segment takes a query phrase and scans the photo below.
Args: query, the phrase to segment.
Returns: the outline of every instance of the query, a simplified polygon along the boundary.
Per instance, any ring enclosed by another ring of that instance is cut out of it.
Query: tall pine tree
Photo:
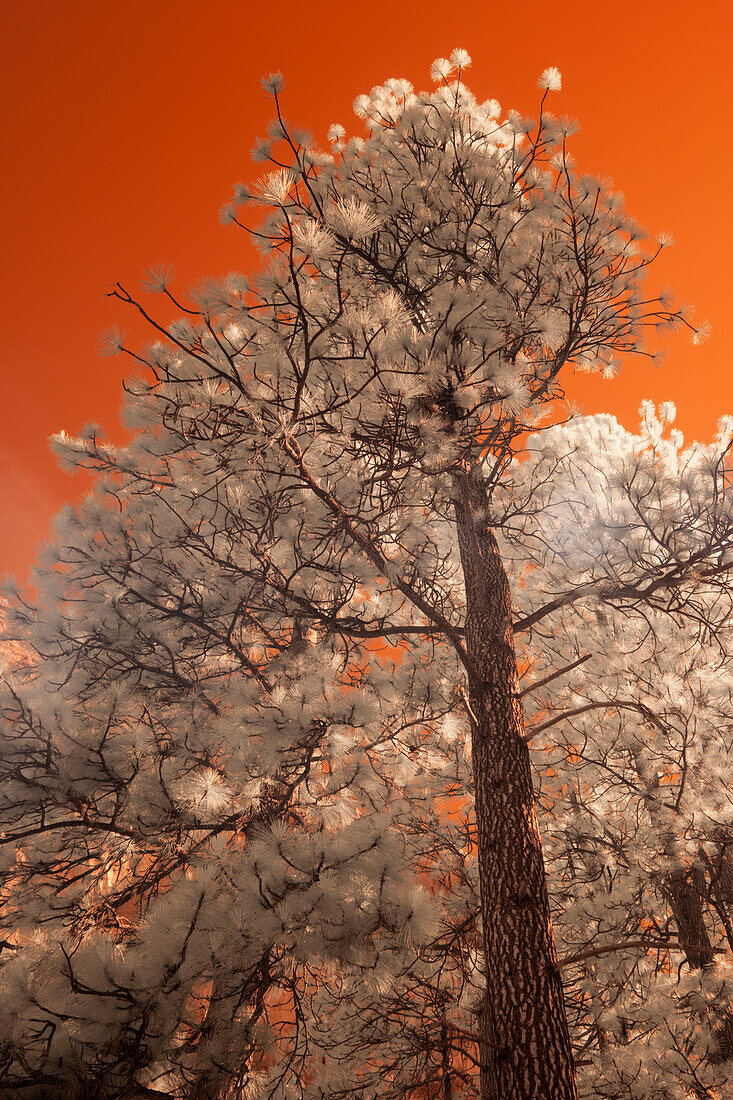
[[[277,116],[256,157],[274,166],[252,191],[242,185],[222,216],[240,225],[244,203],[270,210],[253,231],[269,261],[251,282],[237,275],[199,287],[181,320],[166,328],[120,284],[112,296],[147,319],[157,338],[143,353],[128,349],[120,332],[107,342],[146,366],[145,378],[130,382],[126,417],[135,434],[126,447],[103,443],[96,428],[55,443],[63,462],[99,472],[93,494],[63,514],[38,580],[38,606],[19,600],[13,617],[35,659],[3,687],[4,986],[14,1010],[1,1065],[10,1086],[62,1090],[71,1078],[112,1097],[144,1087],[197,1097],[289,1087],[276,1067],[278,1044],[309,1043],[301,997],[318,968],[360,968],[378,988],[395,973],[394,952],[435,936],[441,903],[426,896],[422,844],[404,829],[410,806],[421,780],[404,761],[460,697],[470,724],[486,997],[480,1019],[482,1096],[511,1100],[577,1096],[522,709],[510,583],[500,540],[513,512],[503,499],[530,429],[558,411],[565,375],[576,368],[614,374],[617,358],[637,349],[644,328],[691,323],[662,300],[641,298],[640,278],[661,244],[640,251],[643,234],[604,184],[576,173],[565,146],[573,125],[546,112],[546,96],[561,85],[557,69],[545,70],[538,122],[475,100],[462,79],[470,58],[460,49],[432,66],[436,91],[416,94],[406,81],[393,80],[355,101],[369,136],[351,140],[335,125],[330,154],[320,152],[280,116],[280,75],[268,78]],[[678,569],[726,572],[724,524],[696,558],[679,558]],[[650,582],[652,594],[679,590],[678,571],[659,569]],[[455,769],[453,749],[439,742],[434,768]],[[180,307],[164,270],[147,280]],[[524,628],[551,611],[535,607]]]

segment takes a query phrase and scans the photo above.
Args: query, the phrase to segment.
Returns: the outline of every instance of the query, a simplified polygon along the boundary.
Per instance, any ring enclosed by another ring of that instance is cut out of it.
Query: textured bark
[[[716,876],[716,883],[720,893],[721,901],[728,907],[733,908],[733,838],[721,830],[721,839],[719,843]]]
[[[711,857],[706,851],[701,850],[701,856],[706,865],[710,885],[709,894],[709,899],[724,928],[729,947],[733,952],[733,925],[731,909],[733,904],[733,866],[731,862],[729,839],[723,833],[724,839],[714,838],[718,840],[718,848],[715,856]]]
[[[485,995],[482,1000],[478,1022],[478,1032],[480,1039],[479,1049],[480,1065],[480,1095],[483,1100],[499,1100],[495,1088],[494,1052],[491,1045],[493,1037],[491,1013],[489,1007],[488,995]]]
[[[469,666],[469,699],[472,715],[478,851],[487,980],[486,1030],[490,1044],[487,1072],[482,1076],[485,1100],[576,1100],[577,1092],[561,980],[558,972],[528,749],[523,737],[524,727],[513,638],[510,588],[494,534],[487,521],[487,503],[484,487],[467,473],[455,477],[455,510],[466,595],[465,643]]]
[[[684,944],[686,960],[692,969],[704,969],[714,963],[715,955],[706,925],[702,900],[705,889],[705,877],[701,868],[678,868],[667,876],[665,891],[677,926],[680,942]]]

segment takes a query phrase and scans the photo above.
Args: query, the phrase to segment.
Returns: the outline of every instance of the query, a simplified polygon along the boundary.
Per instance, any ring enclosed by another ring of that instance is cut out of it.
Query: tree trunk
[[[720,865],[720,886],[723,899],[728,906],[733,906],[733,849],[728,841],[721,846]]]
[[[480,1075],[480,1095],[483,1100],[499,1100],[495,1087],[494,1052],[492,1045],[493,1040],[492,1021],[488,997],[486,992],[481,1003],[478,1020]]]
[[[661,889],[671,908],[680,943],[684,945],[685,959],[692,970],[706,970],[714,964],[715,956],[705,917],[704,900],[708,892],[706,878],[702,866],[679,867],[665,876]],[[721,1014],[715,1033],[715,1046],[707,1053],[711,1064],[719,1064],[733,1057],[733,1014],[730,1009],[725,1009]],[[639,778],[649,792],[656,793],[659,787],[659,777],[647,766],[642,765],[635,753],[634,762]],[[711,866],[708,858],[708,867],[711,876],[710,881],[714,896],[719,891],[721,876],[720,867]],[[710,1091],[699,1087],[695,1095],[702,1098],[711,1096]],[[653,820],[655,814],[653,802],[648,809]],[[721,856],[726,856],[723,849]]]
[[[667,876],[664,888],[677,926],[680,942],[685,945],[685,957],[691,969],[699,970],[711,966],[715,957],[705,920],[702,900],[706,888],[704,872],[698,867],[687,868],[683,867],[676,869]]]
[[[708,886],[702,868],[694,867],[690,870],[680,869],[668,875],[666,891],[679,933],[680,941],[686,944],[685,953],[690,968],[703,970],[712,966],[715,956],[705,920],[703,900]],[[721,1012],[715,1032],[715,1044],[708,1054],[711,1064],[718,1065],[733,1058],[733,1013],[729,1008]]]
[[[528,749],[523,737],[524,727],[513,638],[510,588],[494,534],[487,521],[486,490],[468,474],[455,476],[455,511],[466,595],[465,644],[468,658],[480,882],[487,983],[488,1072],[483,1075],[483,1100],[576,1100],[577,1090],[562,988],[555,950]]]
[[[706,885],[704,872],[698,867],[676,869],[667,876],[665,884],[665,893],[670,903],[680,940],[685,946],[686,961],[693,970],[706,970],[713,964],[715,956],[705,920],[703,901]],[[724,1010],[715,1031],[715,1043],[708,1055],[711,1064],[718,1065],[730,1058],[733,1038],[733,1016],[729,1010]],[[696,1086],[693,1092],[697,1100],[706,1100],[717,1095],[717,1090]]]

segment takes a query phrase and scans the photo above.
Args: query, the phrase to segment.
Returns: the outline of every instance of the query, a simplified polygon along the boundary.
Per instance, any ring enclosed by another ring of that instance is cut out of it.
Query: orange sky
[[[723,194],[733,163],[729,118],[732,101],[733,6],[729,0],[600,3],[596,0],[415,2],[381,0],[253,3],[218,0],[125,0],[124,4],[85,0],[28,0],[4,9],[2,214],[4,225],[0,339],[0,570],[23,578],[54,512],[84,488],[83,481],[58,472],[45,442],[50,433],[94,420],[117,437],[122,360],[97,358],[99,331],[126,317],[104,297],[104,288],[118,279],[133,289],[146,266],[162,261],[174,264],[182,288],[204,275],[251,269],[252,256],[240,231],[220,227],[216,213],[237,180],[259,174],[248,153],[271,114],[258,80],[270,68],[286,73],[285,114],[325,143],[325,130],[335,120],[361,133],[350,109],[354,96],[390,76],[403,76],[426,88],[430,62],[460,44],[474,57],[469,83],[477,95],[533,115],[538,101],[536,80],[543,67],[556,64],[563,73],[563,91],[552,98],[552,110],[578,118],[582,128],[572,147],[582,169],[611,177],[626,196],[628,208],[652,233],[671,231],[678,243],[659,260],[651,286],[669,284],[713,324],[713,340],[694,350],[681,334],[667,340],[669,360],[659,371],[632,360],[615,382],[581,379],[572,391],[588,411],[612,411],[633,428],[640,399],[675,400],[680,425],[688,436],[709,437],[720,414],[733,412],[733,384],[728,366],[730,258],[733,254],[733,218]]]

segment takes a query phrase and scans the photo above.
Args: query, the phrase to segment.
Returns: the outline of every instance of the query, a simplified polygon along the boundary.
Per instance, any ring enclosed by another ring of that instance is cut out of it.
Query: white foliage
[[[526,706],[532,729],[569,709],[579,712],[536,734],[536,769],[559,937],[566,952],[670,920],[663,877],[699,866],[733,826],[728,720],[728,567],[733,558],[726,420],[714,444],[687,446],[673,429],[674,408],[645,406],[638,435],[601,416],[543,427],[573,366],[612,373],[649,323],[684,323],[665,300],[640,305],[641,234],[605,183],[578,175],[563,147],[568,128],[546,117],[538,127],[491,99],[479,104],[462,80],[471,58],[461,49],[434,64],[432,93],[393,78],[355,101],[365,138],[331,127],[329,154],[278,119],[253,154],[272,169],[253,192],[270,210],[257,232],[266,259],[252,280],[230,275],[194,289],[189,313],[141,356],[153,369],[147,382],[130,384],[127,417],[136,434],[119,448],[100,441],[97,429],[53,442],[63,464],[97,471],[92,496],[64,512],[34,579],[39,598],[19,596],[8,621],[25,654],[0,685],[0,828],[3,832],[1,984],[6,1010],[0,1023],[0,1085],[64,1071],[81,1088],[113,1080],[121,1097],[145,1081],[165,1081],[173,1096],[215,1069],[230,1094],[315,1097],[410,1095],[439,1046],[442,1010],[470,1038],[483,985],[470,740],[472,715],[465,698],[465,591],[454,509],[461,478],[481,497],[471,522],[496,528],[514,587],[521,663],[548,683]],[[580,972],[573,1036],[587,1046],[592,1013],[612,1035],[601,1066],[613,1089],[641,1056],[640,1088],[675,1088],[690,1075],[672,1050],[689,1022],[723,1010],[728,979],[721,969],[677,981],[647,953],[603,956]],[[254,194],[239,186],[225,216],[230,220]],[[147,287],[165,291],[171,275],[157,268]],[[633,1021],[633,1043],[617,1036],[624,1013]],[[561,74],[549,68],[539,86],[557,91]],[[283,77],[270,73],[265,91],[279,97]],[[592,655],[556,682],[550,673]],[[462,1066],[471,1089],[477,1060]],[[591,289],[579,308],[578,282]]]
[[[562,83],[561,73],[555,66],[544,69],[538,81],[538,87],[550,91],[561,91]]]

